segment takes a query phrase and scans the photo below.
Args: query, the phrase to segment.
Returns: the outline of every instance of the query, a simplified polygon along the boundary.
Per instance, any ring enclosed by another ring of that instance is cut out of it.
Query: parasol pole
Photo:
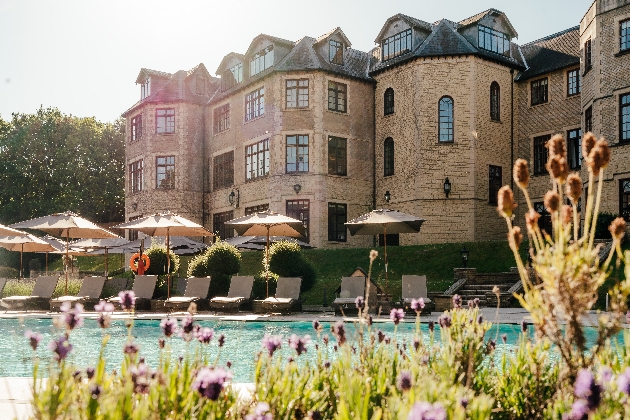
[[[269,295],[268,285],[269,267],[269,260],[268,256],[269,250],[269,245],[270,227],[271,226],[267,225],[267,229],[266,254],[266,274],[266,296],[268,299]]]
[[[65,290],[64,295],[66,295],[67,297],[68,291],[67,293],[68,278],[69,258],[69,229],[67,229],[66,238],[66,247],[65,276]]]
[[[20,277],[22,280],[23,276],[23,253],[24,243],[21,244],[20,262]]]
[[[108,275],[108,249],[109,248],[105,247],[105,276],[107,279]]]
[[[169,229],[168,227],[166,228],[167,256],[167,299],[170,299],[170,282],[171,278],[170,271],[170,248],[169,233]]]
[[[46,276],[48,276],[48,256],[49,252],[47,250],[46,255]]]
[[[385,295],[386,301],[388,298],[388,271],[387,254],[386,235],[387,235],[386,230],[386,225],[384,225],[384,258],[385,268],[386,284]]]

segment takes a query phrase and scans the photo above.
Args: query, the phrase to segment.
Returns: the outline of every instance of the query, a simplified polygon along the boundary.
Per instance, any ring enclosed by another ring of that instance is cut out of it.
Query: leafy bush
[[[143,252],[150,258],[150,263],[149,267],[145,272],[146,275],[162,275],[167,274],[167,266],[166,247],[164,246],[154,244]],[[170,250],[170,273],[178,272],[179,267],[179,257]]]
[[[305,259],[301,252],[301,248],[296,243],[285,241],[279,241],[270,246],[269,253],[269,269],[280,277],[302,277],[301,290],[303,292],[308,291],[313,285],[316,279],[316,272],[313,266],[309,261]]]
[[[19,270],[16,269],[11,267],[1,266],[0,267],[0,277],[9,278],[17,278],[19,274]]]
[[[599,213],[595,230],[595,239],[600,239],[611,240],[612,238],[611,234],[608,228],[611,224],[618,216],[617,214],[607,213]]]
[[[6,283],[2,293],[3,297],[14,296],[30,296],[33,290],[34,282],[27,280],[27,281],[16,279],[10,279]]]
[[[83,280],[75,279],[68,279],[67,288],[67,293],[65,293],[65,276],[61,276],[57,284],[53,293],[52,297],[55,298],[66,295],[70,296],[77,295],[80,289]]]
[[[239,250],[232,245],[224,241],[218,241],[210,247],[202,254],[192,259],[189,264],[187,273],[189,277],[195,276],[200,277],[211,276],[209,296],[225,296],[229,290],[230,280],[231,276],[239,272],[241,264],[241,255]]]
[[[254,299],[265,299],[267,296],[267,280],[266,276],[265,271],[261,271],[254,276],[254,280],[252,292]],[[269,296],[274,296],[276,291],[278,275],[272,272],[269,272],[268,279],[268,284]]]

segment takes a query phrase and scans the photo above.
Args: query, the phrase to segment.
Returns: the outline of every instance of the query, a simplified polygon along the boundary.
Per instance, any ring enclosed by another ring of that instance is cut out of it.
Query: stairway
[[[500,289],[501,306],[508,306],[513,298],[512,293],[508,292],[515,284],[514,279],[497,280],[498,279],[478,280],[472,282],[468,282],[455,292],[462,297],[462,305],[466,306],[469,300],[479,299],[479,307],[495,307],[497,304],[497,300],[496,296],[493,292],[493,288],[496,286]]]

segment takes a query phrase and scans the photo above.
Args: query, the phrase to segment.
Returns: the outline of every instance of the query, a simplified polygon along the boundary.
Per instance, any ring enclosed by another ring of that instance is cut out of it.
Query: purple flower
[[[624,372],[620,374],[617,380],[618,388],[618,389],[626,394],[630,395],[630,367],[627,367]]]
[[[214,330],[210,328],[205,327],[205,328],[200,329],[197,334],[197,338],[199,342],[205,344],[209,344],[211,341],[214,335]]]
[[[137,365],[132,365],[129,370],[131,374],[132,380],[134,387],[134,392],[141,394],[147,394],[149,391],[149,380],[151,376],[150,370],[148,366],[144,363],[140,363]]]
[[[80,317],[83,312],[83,305],[80,303],[76,303],[73,309],[70,302],[66,301],[61,306],[62,318],[68,330],[72,330],[77,327],[81,326],[83,323],[83,319]]]
[[[228,360],[226,363],[226,367],[229,369],[231,368],[232,364],[232,362]]]
[[[202,367],[197,374],[196,378],[192,384],[192,388],[201,394],[202,396],[214,401],[218,399],[221,391],[222,391],[225,381],[232,377],[231,373],[220,367],[212,369],[207,367]]]
[[[324,367],[327,368],[329,368],[331,366],[331,362],[328,360],[327,359],[324,363]]]
[[[434,321],[429,321],[428,324],[428,328],[430,331],[431,332],[435,331],[434,330],[435,325]]]
[[[265,402],[259,402],[256,407],[254,414],[249,414],[245,416],[245,420],[272,420],[273,418],[270,412],[269,413],[270,408],[269,404]]]
[[[524,333],[526,333],[528,329],[528,322],[526,320],[522,320],[521,323],[521,331]]]
[[[474,308],[474,304],[473,300],[468,300],[468,307],[469,309],[473,309]]]
[[[30,340],[29,341],[31,347],[32,347],[33,351],[36,351],[39,344],[42,339],[42,335],[36,332],[30,331],[32,330],[27,330],[25,333],[25,337]]]
[[[346,334],[344,325],[343,321],[338,321],[338,322],[334,324],[331,328],[332,332],[340,345],[344,344],[346,341]]]
[[[99,324],[100,328],[108,328],[111,324],[111,317],[109,314],[103,313],[99,313],[98,317],[97,318],[97,323]]]
[[[403,309],[399,308],[398,309],[394,308],[393,308],[390,313],[390,318],[394,323],[397,326],[404,317],[404,313]]]
[[[171,337],[176,331],[178,326],[177,321],[176,319],[173,319],[169,317],[161,320],[160,326],[164,335],[167,337]]]
[[[92,379],[95,373],[95,369],[93,367],[90,367],[86,368],[86,375],[88,379]]]
[[[443,314],[438,318],[438,322],[441,328],[447,328],[451,327],[452,323],[452,321],[451,317],[447,314]]]
[[[322,337],[322,340],[323,344],[327,346],[329,343],[329,336],[326,334],[325,333]]]
[[[507,340],[507,334],[502,334],[501,337],[504,344],[506,344]]]
[[[469,399],[467,397],[463,397],[460,401],[460,405],[465,409],[466,409],[469,403]]]
[[[601,369],[601,382],[604,384],[608,384],[612,379],[613,374],[612,370],[609,367],[605,366]]]
[[[483,322],[483,314],[479,314],[477,319],[477,323],[480,324],[484,323]]]
[[[309,420],[322,420],[322,416],[320,412],[316,410],[309,412],[308,417]]]
[[[303,337],[299,337],[294,333],[289,339],[289,346],[297,351],[298,356],[307,351],[306,347],[311,341],[310,334]]]
[[[490,351],[494,351],[496,347],[496,341],[492,339],[490,339],[487,344],[487,349]]]
[[[475,306],[475,307],[479,307],[480,299],[478,298],[474,298],[473,302]]]
[[[318,320],[314,320],[312,326],[313,324],[313,329],[318,333],[322,331],[322,327],[319,321]]]
[[[442,405],[437,402],[433,404],[426,402],[419,402],[414,404],[408,416],[408,420],[446,420],[446,412]]]
[[[111,303],[102,300],[97,304],[95,305],[94,309],[96,312],[103,313],[110,313],[114,311],[115,309],[114,305]]]
[[[364,303],[364,298],[361,296],[357,296],[355,300],[355,304],[357,308],[357,309],[362,310],[364,307],[365,301]]]
[[[588,420],[589,409],[586,402],[584,400],[578,399],[573,404],[570,412],[568,413],[567,420]]]
[[[419,339],[418,338],[414,338],[413,343],[413,347],[416,352],[419,350],[421,343]]]
[[[577,398],[584,399],[590,411],[595,410],[600,405],[602,388],[596,381],[591,371],[582,368],[578,373],[574,386],[574,394]]]
[[[127,311],[133,311],[135,307],[135,299],[136,301],[135,293],[132,291],[122,291],[120,292],[119,293],[120,303],[122,310]]]
[[[160,349],[164,349],[165,345],[166,344],[164,339],[162,338],[161,337],[158,341],[158,345]]]
[[[93,399],[97,400],[102,392],[102,387],[97,384],[93,384],[89,386],[89,390],[91,395],[92,400]]]
[[[49,345],[49,349],[55,353],[54,358],[59,362],[65,359],[71,351],[73,347],[69,342],[67,335],[63,334],[56,339],[50,342]]]
[[[369,315],[367,319],[367,322],[368,326],[372,326],[373,324],[373,319],[371,315]]]
[[[462,306],[462,299],[459,294],[455,294],[452,298],[453,303],[453,307],[456,309],[460,309]]]
[[[128,341],[125,345],[123,349],[124,354],[128,354],[132,357],[136,355],[138,353],[139,349],[138,345],[132,341]]]
[[[386,336],[385,335],[383,332],[384,331],[379,330],[377,333],[378,341],[380,343],[382,343],[385,339]]]
[[[185,341],[191,341],[194,335],[195,330],[196,326],[194,323],[192,316],[189,313],[181,322],[181,326],[179,334]]]
[[[222,348],[225,343],[225,335],[223,334],[221,334],[218,339],[218,346]]]
[[[262,343],[263,349],[266,349],[271,357],[275,351],[281,348],[282,336],[272,336],[266,333],[263,338]]]
[[[415,311],[416,312],[420,312],[424,309],[425,305],[424,299],[422,297],[418,299],[412,299],[411,304],[411,309]]]
[[[401,371],[397,379],[397,384],[398,388],[402,391],[407,391],[411,388],[412,384],[412,380],[411,375],[408,371]]]

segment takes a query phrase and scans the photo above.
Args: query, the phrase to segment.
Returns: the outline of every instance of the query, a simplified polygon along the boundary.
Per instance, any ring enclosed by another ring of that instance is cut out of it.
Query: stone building
[[[629,216],[630,168],[626,143],[630,138],[630,38],[630,0],[600,0],[593,3],[580,25],[521,46],[513,42],[518,35],[505,14],[492,8],[457,23],[446,19],[431,23],[400,14],[387,18],[376,38],[377,47],[368,52],[357,51],[339,27],[319,37],[290,41],[262,34],[253,39],[247,51],[226,55],[212,78],[203,65],[173,74],[142,69],[136,82],[141,85],[141,100],[122,115],[127,119],[127,162],[126,219],[169,209],[199,222],[226,239],[234,234],[223,222],[266,208],[304,220],[308,233],[307,241],[318,247],[361,246],[371,244],[371,237],[349,237],[342,223],[376,207],[387,206],[427,219],[420,234],[387,237],[388,245],[503,239],[506,228],[496,212],[496,191],[511,181],[512,162],[519,157],[530,159],[533,175],[530,192],[545,225],[549,220],[540,202],[550,184],[544,168],[547,157],[545,142],[558,131],[567,138],[571,169],[581,170],[580,139],[585,130],[604,136],[614,145],[612,169],[607,172],[603,210]],[[384,193],[388,191],[392,201],[385,203]]]

